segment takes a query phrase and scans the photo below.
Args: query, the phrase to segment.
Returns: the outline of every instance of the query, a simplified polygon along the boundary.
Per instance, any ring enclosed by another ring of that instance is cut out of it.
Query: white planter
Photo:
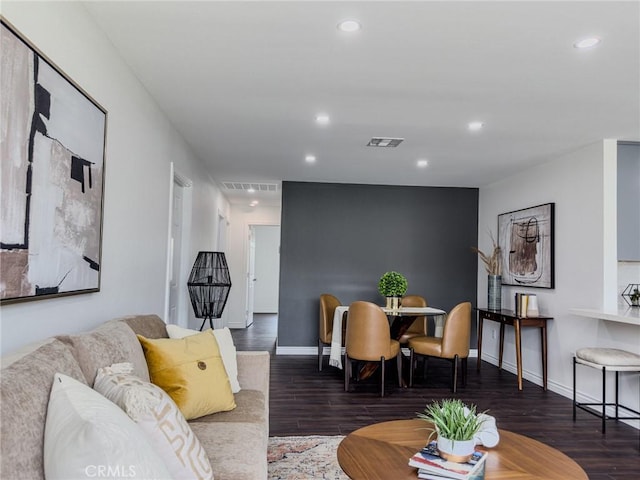
[[[475,439],[463,441],[459,440],[452,440],[439,436],[437,439],[437,445],[440,455],[447,460],[460,463],[465,463],[470,459],[475,449]]]

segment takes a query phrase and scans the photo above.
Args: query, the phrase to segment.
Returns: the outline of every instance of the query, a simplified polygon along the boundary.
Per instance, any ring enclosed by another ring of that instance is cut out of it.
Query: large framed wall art
[[[0,91],[1,104],[0,181],[0,302],[4,303],[99,291],[100,283],[105,147],[107,114],[105,110],[2,18],[0,47],[2,60]]]
[[[502,284],[527,287],[554,288],[554,202],[498,215],[498,242],[501,249],[502,261]]]

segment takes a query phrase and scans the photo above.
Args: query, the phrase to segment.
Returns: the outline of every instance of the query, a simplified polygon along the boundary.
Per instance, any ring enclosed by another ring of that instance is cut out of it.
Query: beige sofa
[[[165,323],[156,315],[139,315],[108,321],[89,333],[72,336],[60,336],[26,347],[15,353],[2,358],[0,378],[0,479],[44,479],[43,452],[45,420],[52,379],[57,371],[92,386],[98,368],[121,362],[132,362],[139,377],[149,379],[146,363],[136,333],[149,338],[167,338]],[[238,378],[242,390],[234,396],[237,406],[233,411],[218,413],[190,421],[190,425],[209,456],[216,480],[266,479],[267,475],[267,448],[269,417],[269,352],[237,352]]]

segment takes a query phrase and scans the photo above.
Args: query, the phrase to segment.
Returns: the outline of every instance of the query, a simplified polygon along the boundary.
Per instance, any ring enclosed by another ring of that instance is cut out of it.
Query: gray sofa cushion
[[[234,395],[236,404],[236,408],[230,411],[222,412],[204,416],[190,421],[189,424],[198,423],[227,422],[257,423],[267,430],[268,426],[268,416],[267,409],[265,405],[265,398],[262,392],[255,390],[242,390]]]
[[[146,381],[150,381],[147,365],[141,345],[133,330],[124,322],[117,319],[106,322],[91,332],[78,335],[55,337],[70,345],[73,349],[78,362],[83,370],[87,383],[92,387],[94,382],[98,369],[115,363],[130,362],[134,365],[134,374]]]
[[[158,316],[154,314],[146,314],[144,315],[137,315],[120,318],[119,320],[125,322],[135,333],[151,339],[164,338],[169,338],[166,328],[165,322]]]
[[[43,453],[45,420],[50,391],[55,372],[63,373],[85,383],[85,377],[68,346],[59,340],[51,339],[22,358],[12,358],[12,364],[3,359],[0,384],[0,443],[2,447],[0,470],[3,479],[44,479]]]
[[[226,422],[193,422],[190,426],[206,451],[213,469],[215,480],[254,480],[267,478],[267,449],[268,437],[264,426],[256,423]]]

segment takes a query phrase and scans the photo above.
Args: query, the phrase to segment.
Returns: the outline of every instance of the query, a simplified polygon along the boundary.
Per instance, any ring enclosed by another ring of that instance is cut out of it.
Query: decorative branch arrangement
[[[502,275],[501,248],[496,242],[491,232],[489,232],[490,237],[492,241],[493,249],[490,255],[488,255],[483,252],[476,247],[472,247],[472,250],[477,253],[484,264],[486,270],[489,275]]]

